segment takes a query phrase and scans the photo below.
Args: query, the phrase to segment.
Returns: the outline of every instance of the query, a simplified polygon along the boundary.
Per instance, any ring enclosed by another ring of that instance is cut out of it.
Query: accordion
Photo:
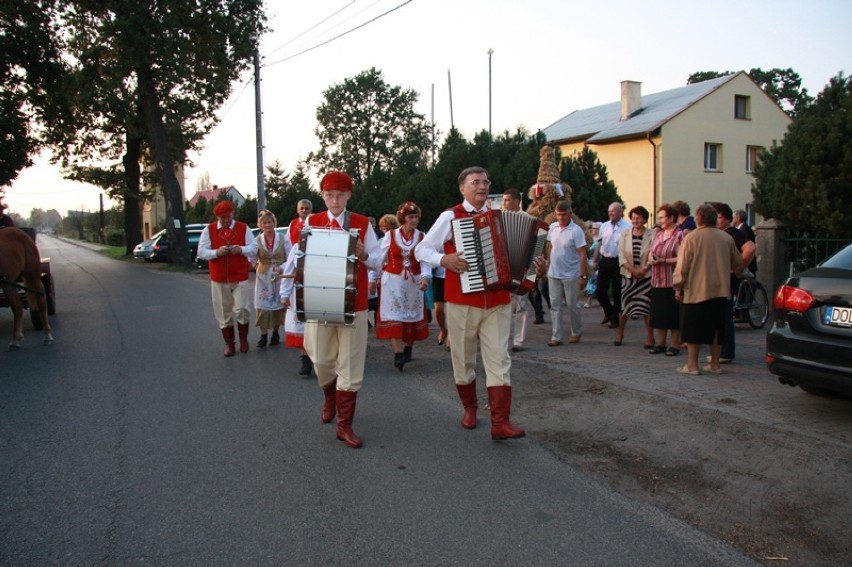
[[[466,218],[458,218],[451,221],[454,243],[458,252],[463,252],[469,267],[467,271],[460,274],[462,293],[468,293],[506,289],[520,295],[527,293],[534,287],[535,271],[532,260],[543,253],[549,226],[536,217],[520,211],[507,211],[491,210]]]

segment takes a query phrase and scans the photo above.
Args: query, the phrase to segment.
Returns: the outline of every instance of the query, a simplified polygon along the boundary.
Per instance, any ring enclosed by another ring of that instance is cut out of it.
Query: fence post
[[[786,230],[782,222],[776,219],[770,218],[762,221],[755,228],[758,271],[757,278],[767,290],[769,297],[769,307],[771,312],[772,303],[776,289],[786,278],[788,269],[785,263],[785,254],[786,244],[785,240]]]

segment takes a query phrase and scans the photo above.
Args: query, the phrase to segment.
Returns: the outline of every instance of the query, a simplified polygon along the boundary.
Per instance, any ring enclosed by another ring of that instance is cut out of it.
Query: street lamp
[[[487,53],[489,57],[489,84],[488,93],[489,91],[488,100],[489,124],[489,139],[491,138],[492,128],[492,81],[491,62],[492,56],[494,52],[490,47]]]

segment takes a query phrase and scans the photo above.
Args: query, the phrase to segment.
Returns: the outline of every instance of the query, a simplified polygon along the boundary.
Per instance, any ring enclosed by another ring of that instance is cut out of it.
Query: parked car
[[[158,232],[154,237],[147,239],[136,245],[133,252],[134,258],[143,260],[147,262],[152,262],[155,251],[154,246],[160,234]]]
[[[767,334],[767,347],[766,362],[770,371],[779,376],[780,383],[801,387],[804,391],[815,394],[834,393],[852,396],[852,243],[818,266],[787,279],[777,292],[774,299],[773,323]]]
[[[276,227],[276,232],[281,235],[287,237],[289,230],[288,225],[283,227]],[[255,238],[260,232],[260,227],[255,227],[250,229]]]
[[[142,259],[149,262],[169,262],[169,243],[167,231],[163,229],[134,248],[134,258]],[[205,225],[203,224],[189,224],[186,226],[189,246],[192,260],[195,260],[201,233]]]

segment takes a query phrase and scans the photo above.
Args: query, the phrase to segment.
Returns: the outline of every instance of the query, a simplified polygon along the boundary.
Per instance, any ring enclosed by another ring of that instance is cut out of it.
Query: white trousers
[[[511,321],[511,333],[513,346],[522,346],[525,339],[527,320],[527,314],[529,302],[527,295],[518,295],[512,294],[511,309],[512,316]]]
[[[239,282],[227,283],[211,282],[211,290],[214,315],[220,327],[225,328],[233,326],[234,318],[240,324],[249,324],[250,314],[249,308],[253,292],[248,280]]]
[[[357,311],[352,326],[336,325],[327,325],[313,321],[306,322],[304,326],[304,347],[313,363],[320,388],[325,388],[337,378],[337,390],[356,392],[360,390],[363,381],[368,337],[367,311]]]
[[[475,378],[477,344],[479,344],[486,376],[486,387],[511,385],[510,380],[511,359],[508,350],[508,343],[511,321],[511,304],[485,309],[450,303],[446,303],[446,318],[448,334],[451,339],[451,356],[455,383],[462,385],[471,383]]]

